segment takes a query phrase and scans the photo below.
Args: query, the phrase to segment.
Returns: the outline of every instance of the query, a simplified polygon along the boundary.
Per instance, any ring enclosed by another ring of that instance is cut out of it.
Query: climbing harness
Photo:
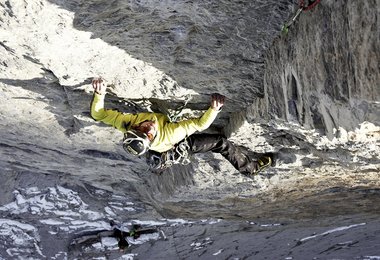
[[[179,143],[172,149],[166,152],[162,153],[158,153],[150,152],[147,159],[149,167],[152,169],[157,170],[162,170],[171,167],[171,166],[176,164],[187,165],[190,163],[190,158],[189,151],[190,147],[186,139]]]
[[[189,152],[190,147],[188,143],[186,137],[184,140],[174,146],[171,150],[161,153],[150,151],[147,156],[147,162],[150,169],[157,170],[163,170],[170,167],[175,164],[186,165],[190,163],[190,159]],[[172,112],[171,112],[166,109],[166,115],[171,122],[177,122],[183,114],[187,104],[193,98],[190,94],[185,97],[184,104]]]
[[[299,7],[293,16],[292,16],[290,20],[283,25],[282,30],[283,34],[287,34],[290,26],[294,23],[300,14],[304,11],[308,11],[314,8],[321,0],[306,0],[307,3],[308,1],[308,4],[306,4],[305,5],[305,0],[299,0]]]
[[[190,163],[189,155],[188,151],[190,148],[186,139],[185,139],[174,147],[174,148],[163,154],[164,156],[163,164],[164,168],[168,168],[175,164],[177,164],[186,165]]]

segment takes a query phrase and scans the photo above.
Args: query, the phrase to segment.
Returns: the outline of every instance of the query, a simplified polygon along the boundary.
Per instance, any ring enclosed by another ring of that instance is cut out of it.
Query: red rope
[[[306,7],[304,6],[305,4],[304,5],[304,0],[300,0],[299,2],[299,6],[304,10],[302,11],[306,11],[310,10],[316,6],[321,0],[317,0],[315,1],[310,5]]]

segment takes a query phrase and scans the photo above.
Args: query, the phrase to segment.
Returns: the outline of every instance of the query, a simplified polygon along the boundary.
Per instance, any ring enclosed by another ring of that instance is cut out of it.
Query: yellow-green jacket
[[[148,120],[157,121],[157,133],[151,145],[150,149],[159,152],[164,152],[172,148],[176,144],[188,136],[189,136],[197,131],[202,131],[208,128],[216,118],[218,111],[216,111],[210,107],[201,117],[177,122],[170,122],[165,115],[158,113],[140,113],[136,114],[122,113],[118,111],[104,108],[104,99],[105,95],[100,95],[95,93],[93,99],[91,107],[91,116],[96,120],[115,127],[122,132],[125,133],[133,126]]]

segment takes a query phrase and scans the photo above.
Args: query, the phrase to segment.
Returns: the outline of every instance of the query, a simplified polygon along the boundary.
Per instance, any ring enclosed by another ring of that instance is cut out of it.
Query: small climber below
[[[122,113],[118,111],[104,108],[104,100],[107,86],[102,78],[96,78],[91,82],[94,89],[94,94],[91,106],[91,116],[96,120],[112,126],[124,133],[123,146],[124,150],[128,153],[135,156],[140,156],[145,154],[149,165],[156,170],[161,170],[169,167],[174,164],[188,164],[192,154],[209,152],[219,153],[226,159],[241,173],[248,176],[254,175],[263,169],[271,165],[273,160],[271,154],[258,155],[251,158],[241,151],[241,149],[222,135],[219,134],[193,133],[205,131],[214,121],[225,102],[225,96],[218,94],[212,95],[210,108],[199,118],[190,119],[177,122],[170,122],[165,114],[148,112],[135,114],[127,113]]]

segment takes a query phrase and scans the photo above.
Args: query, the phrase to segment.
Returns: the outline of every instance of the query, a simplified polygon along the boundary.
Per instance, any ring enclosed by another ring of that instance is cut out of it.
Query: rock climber
[[[245,153],[236,145],[222,135],[218,134],[194,133],[204,131],[212,124],[223,106],[225,102],[225,96],[218,94],[212,95],[210,108],[199,118],[190,119],[177,122],[171,122],[166,115],[159,113],[146,112],[134,114],[121,112],[104,108],[104,102],[107,86],[102,78],[93,78],[92,85],[94,90],[94,94],[91,106],[91,116],[96,120],[112,126],[124,133],[123,147],[126,152],[132,155],[137,156],[146,155],[147,161],[150,166],[155,169],[164,169],[169,167],[174,164],[188,164],[190,156],[197,153],[204,153],[210,151],[215,153],[219,153],[225,158],[241,173],[248,176],[254,175],[272,164],[272,158],[270,154],[266,154],[253,158]]]

